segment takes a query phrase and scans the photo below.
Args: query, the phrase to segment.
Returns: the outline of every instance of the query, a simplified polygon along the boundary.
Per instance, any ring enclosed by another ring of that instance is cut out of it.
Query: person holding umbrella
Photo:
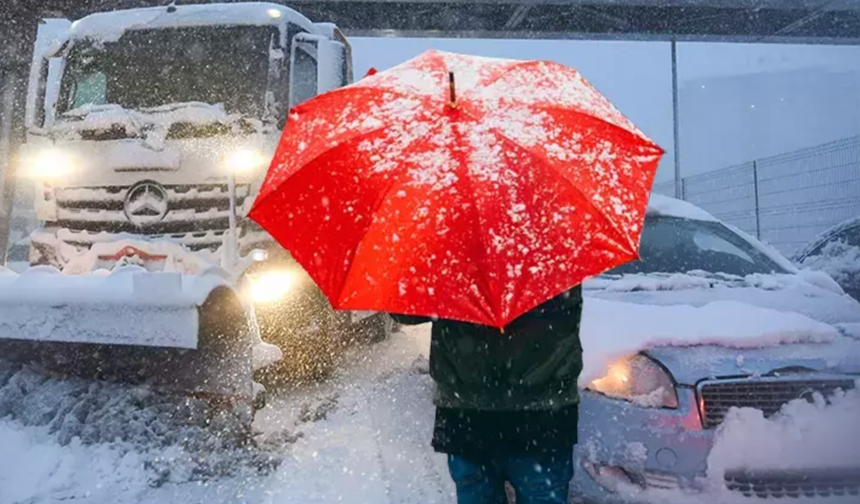
[[[579,333],[583,280],[638,257],[639,241],[651,186],[662,151],[573,69],[552,62],[503,60],[430,51],[398,66],[300,104],[292,110],[267,176],[249,214],[299,261],[336,309],[389,312],[401,323],[432,322],[430,369],[436,384],[436,418],[432,445],[447,455],[460,504],[504,503],[504,480],[514,487],[518,504],[564,503],[573,470],[572,451],[576,438],[579,375],[583,365]]]
[[[515,491],[518,504],[562,504],[567,502],[568,487],[573,475],[572,450],[577,440],[578,398],[577,380],[582,369],[582,350],[578,334],[583,305],[580,287],[576,287],[531,310],[504,327],[503,335],[498,329],[482,325],[439,319],[432,321],[430,373],[437,385],[434,400],[436,415],[432,443],[435,450],[447,454],[450,473],[456,485],[458,504],[505,504],[504,482],[508,481]],[[428,318],[392,314],[394,319],[404,325],[431,322]]]

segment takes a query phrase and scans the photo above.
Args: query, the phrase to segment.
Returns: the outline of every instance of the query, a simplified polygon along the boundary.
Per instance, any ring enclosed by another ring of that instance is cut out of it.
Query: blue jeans
[[[504,487],[505,480],[514,488],[516,495],[516,504],[566,504],[570,482],[573,476],[572,450],[552,453],[491,458],[479,461],[448,454],[449,471],[456,486],[457,500],[458,504],[503,504],[507,502]]]

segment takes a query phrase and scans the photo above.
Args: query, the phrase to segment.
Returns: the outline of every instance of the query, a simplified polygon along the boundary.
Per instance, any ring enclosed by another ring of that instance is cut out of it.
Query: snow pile
[[[715,434],[704,475],[688,482],[689,488],[673,489],[650,487],[644,490],[639,486],[621,484],[616,486],[619,496],[626,502],[658,504],[686,504],[694,502],[712,504],[748,504],[752,502],[789,502],[797,504],[809,504],[825,502],[835,504],[856,504],[857,495],[832,493],[828,498],[804,496],[762,499],[757,497],[746,497],[742,492],[728,489],[725,477],[751,476],[754,481],[758,477],[802,476],[809,481],[814,481],[817,473],[855,473],[860,467],[860,439],[856,435],[856,422],[860,415],[860,391],[854,390],[838,391],[832,396],[826,398],[817,393],[812,403],[799,398],[785,404],[777,415],[765,418],[760,410],[749,408],[731,408]],[[793,490],[788,479],[783,487],[787,490]],[[678,482],[671,476],[667,476],[672,486]],[[606,484],[618,483],[616,479],[607,479]],[[662,476],[651,472],[652,476]]]
[[[201,274],[214,265],[205,261],[200,254],[190,252],[179,245],[166,241],[119,240],[111,242],[94,243],[89,250],[68,260],[63,269],[63,274],[78,275],[107,270],[126,264],[141,266],[148,270],[194,275]],[[135,249],[144,253],[122,256],[122,252]],[[147,260],[146,255],[154,259]],[[114,260],[110,257],[121,257]]]
[[[268,406],[259,412],[253,428],[259,433],[257,448],[247,445],[245,434],[231,429],[232,423],[198,401],[150,395],[143,389],[47,378],[19,367],[0,365],[0,409],[0,463],[0,502],[52,502],[72,500],[96,504],[157,504],[165,502],[309,503],[408,504],[447,504],[455,500],[444,456],[433,453],[430,443],[433,423],[432,380],[422,370],[429,347],[428,326],[411,328],[374,347],[356,349],[342,373],[329,382],[284,390],[282,394],[271,396]]]
[[[752,288],[767,291],[783,290],[813,286],[841,295],[845,292],[833,279],[823,272],[807,270],[800,271],[796,274],[752,274],[743,276],[694,270],[686,273],[636,273],[620,275],[607,274],[592,278],[583,283],[585,290],[600,290],[609,292],[672,291],[721,287],[736,288]]]
[[[138,493],[146,490],[149,485],[150,476],[144,468],[146,462],[138,453],[122,451],[110,445],[86,446],[77,440],[64,447],[57,445],[43,428],[29,428],[0,418],[0,444],[3,448],[4,457],[0,457],[0,502],[10,503],[33,502],[54,502],[62,500],[91,499],[87,502],[119,502],[112,499],[120,492]]]
[[[845,292],[839,283],[834,280],[833,277],[824,272],[805,269],[798,271],[798,276],[808,283],[827,290],[839,295],[843,295]]]
[[[49,265],[33,267],[20,274],[0,274],[0,338],[91,343],[128,344],[190,348],[197,348],[198,309],[217,288],[233,288],[225,271],[213,267],[198,275],[184,275],[177,273],[147,273],[144,268],[134,265],[123,265],[110,272],[102,270],[92,275],[65,275]]]
[[[259,426],[265,430],[273,425],[290,430],[298,428],[303,433],[283,462],[277,474],[267,481],[267,502],[310,503],[328,504],[338,502],[362,504],[447,504],[455,501],[452,483],[448,474],[445,456],[434,452],[430,444],[433,428],[432,379],[422,371],[424,359],[429,350],[429,326],[412,327],[371,349],[360,349],[350,356],[350,366],[332,381],[307,391],[292,391],[260,413]]]
[[[115,104],[94,105],[88,104],[64,113],[63,117],[70,120],[57,122],[53,128],[55,132],[62,134],[74,134],[83,131],[107,131],[118,127],[123,128],[128,136],[139,136],[146,132],[147,138],[151,137],[155,140],[162,139],[166,134],[166,130],[170,125],[179,123],[200,126],[219,124],[236,129],[241,118],[240,114],[228,114],[221,104],[211,104],[199,102],[189,102],[171,104],[139,110],[129,110]]]
[[[76,131],[95,130],[109,130],[115,127],[123,127],[129,135],[138,135],[144,125],[139,113],[125,109],[119,105],[87,105],[64,113],[63,117],[76,119],[76,122],[60,122],[54,126],[54,131],[61,133]]]
[[[850,245],[841,240],[833,240],[825,245],[818,255],[810,256],[803,260],[802,267],[820,271],[826,273],[841,285],[860,285],[860,247]]]
[[[650,347],[669,346],[694,346],[711,345],[734,348],[761,348],[793,343],[823,343],[832,341],[839,333],[835,327],[814,320],[802,314],[763,308],[732,301],[715,301],[700,307],[681,305],[666,306],[644,305],[588,298],[584,305],[581,333],[584,369],[580,377],[580,386],[604,375],[609,367],[618,360]]]
[[[582,285],[587,290],[603,290],[614,292],[660,291],[696,289],[703,289],[710,288],[719,283],[737,282],[741,278],[727,275],[714,275],[707,273],[690,272],[686,274],[682,273],[666,274],[660,273],[644,274],[604,275],[590,279]]]
[[[198,125],[206,125],[216,123],[227,125],[235,124],[240,118],[240,114],[228,114],[222,104],[211,104],[200,102],[188,102],[163,105],[156,107],[142,109],[140,113],[150,122],[157,124],[165,124],[184,123]]]
[[[55,378],[30,368],[0,361],[0,436],[0,445],[15,451],[6,452],[34,457],[33,467],[22,466],[31,477],[70,478],[64,471],[78,472],[66,458],[77,452],[93,452],[99,455],[100,462],[114,467],[93,466],[87,475],[101,479],[100,472],[128,471],[129,485],[158,486],[167,482],[177,483],[229,476],[241,473],[257,474],[275,468],[279,462],[277,456],[255,448],[242,411],[215,407],[203,400],[156,393],[144,387],[131,387],[112,383],[71,378]],[[51,474],[51,468],[38,461],[42,452],[58,454],[59,474]],[[4,476],[15,475],[16,471],[0,470],[0,496],[7,486],[2,483]],[[31,488],[22,485],[20,491],[39,492],[38,484]],[[107,482],[121,483],[119,476],[105,478]],[[49,474],[38,474],[43,469]]]
[[[860,416],[860,390],[853,389],[846,391],[838,391],[832,396],[826,398],[816,393],[813,401],[809,402],[804,399],[797,399],[785,404],[779,413],[769,418],[764,418],[762,411],[750,408],[731,408],[717,431],[713,447],[708,458],[708,476],[721,481],[725,471],[737,469],[778,471],[783,470],[842,468],[860,468],[860,438],[856,434],[857,420]]]

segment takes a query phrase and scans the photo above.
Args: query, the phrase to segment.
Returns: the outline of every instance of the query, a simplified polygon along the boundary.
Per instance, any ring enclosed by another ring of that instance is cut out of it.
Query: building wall
[[[681,163],[685,175],[692,175],[835,140],[860,133],[860,71],[833,72],[822,69],[810,69],[788,72],[762,73],[684,82],[680,91]]]

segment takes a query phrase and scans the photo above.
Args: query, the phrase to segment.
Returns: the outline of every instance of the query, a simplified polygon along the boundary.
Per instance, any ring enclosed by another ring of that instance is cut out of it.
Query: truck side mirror
[[[347,47],[343,44],[318,35],[300,33],[294,37],[292,46],[290,80],[290,106],[292,107],[315,96],[349,84],[348,57]]]
[[[323,40],[319,42],[318,51],[318,92],[321,94],[344,86],[349,84],[347,74],[347,54],[346,47],[340,42],[329,40]]]
[[[318,94],[318,75],[319,71],[318,58],[318,48],[322,37],[299,32],[294,38],[291,47],[289,81],[290,79],[289,100],[290,108],[311,98]]]
[[[59,93],[58,84],[63,72],[64,59],[55,55],[62,52],[68,44],[68,31],[72,23],[66,19],[42,19],[38,26],[36,39],[33,46],[33,53],[27,97],[25,107],[25,127],[35,134],[44,133],[42,129],[52,118],[53,108]]]

